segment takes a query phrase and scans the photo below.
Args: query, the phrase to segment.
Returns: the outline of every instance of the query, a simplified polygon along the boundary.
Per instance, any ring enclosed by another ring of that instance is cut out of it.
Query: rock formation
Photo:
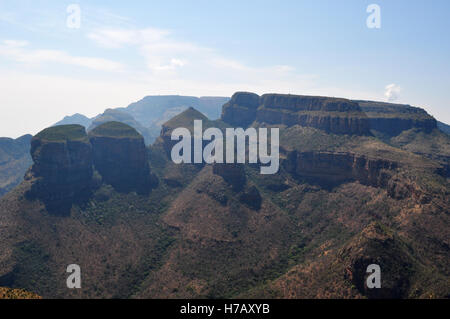
[[[246,177],[244,168],[244,164],[234,164],[214,163],[213,166],[213,173],[222,177],[226,182],[232,186],[233,190],[238,191],[242,190],[246,183]]]
[[[133,116],[128,113],[124,110],[120,109],[106,109],[104,113],[100,115],[93,120],[91,125],[87,128],[89,132],[90,131],[99,126],[108,122],[112,122],[114,121],[123,123],[132,127],[141,134],[144,138],[146,145],[150,144],[155,138],[151,136],[151,132],[139,122],[134,119]]]
[[[65,125],[48,128],[42,131],[35,136],[31,142],[31,155],[34,163],[27,178],[36,178],[29,195],[38,198],[44,202],[49,212],[60,215],[68,214],[73,203],[85,199],[90,193],[92,176],[93,172],[92,167],[92,148],[85,131],[84,127],[77,125]]]
[[[282,163],[287,171],[297,176],[314,181],[325,186],[331,186],[348,181],[358,181],[363,184],[380,187],[385,187],[390,177],[385,170],[393,170],[397,168],[399,164],[387,160],[377,159],[372,159],[365,156],[348,153],[318,152],[303,152],[293,151],[288,154],[286,160]]]
[[[120,192],[137,191],[141,193],[146,193],[150,191],[152,183],[148,161],[148,154],[145,146],[143,137],[133,128],[123,123],[117,122],[108,122],[97,127],[89,132],[89,139],[93,148],[93,159],[96,170],[100,173],[104,182],[111,185]]]
[[[260,210],[262,203],[262,198],[259,191],[255,186],[251,186],[240,195],[239,200],[243,203],[256,210]]]
[[[242,127],[246,127],[255,121],[259,123],[274,124],[290,126],[298,124],[299,125],[317,128],[325,131],[329,133],[342,134],[347,134],[366,135],[370,134],[369,120],[361,110],[358,104],[349,100],[337,98],[292,95],[274,94],[266,94],[260,97],[256,94],[244,92],[239,92],[234,94],[231,100],[223,106],[222,116],[222,120],[235,126]]]
[[[361,293],[371,299],[400,298],[404,298],[410,285],[410,279],[413,273],[413,261],[407,251],[406,246],[394,233],[379,223],[373,222],[365,228],[357,238],[356,238],[340,252],[341,262],[347,265],[345,277],[346,276]],[[366,281],[369,274],[367,272],[367,266],[373,264],[379,265],[382,273],[381,276],[382,284],[380,289],[371,289],[367,288]]]
[[[358,104],[368,117],[371,129],[380,132],[389,136],[396,136],[407,129],[416,128],[428,133],[437,127],[437,121],[424,110],[420,108],[414,107],[407,105],[368,101],[354,101]]]

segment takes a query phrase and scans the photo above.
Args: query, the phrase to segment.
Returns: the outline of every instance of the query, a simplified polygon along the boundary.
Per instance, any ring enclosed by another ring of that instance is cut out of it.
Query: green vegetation
[[[112,121],[114,122],[108,122],[100,125],[93,129],[89,134],[91,136],[104,137],[127,138],[143,138],[135,129],[128,125],[120,122]]]
[[[2,229],[0,233],[0,278],[12,274],[12,286],[34,291],[46,298],[225,298],[243,297],[274,298],[376,298],[362,286],[367,263],[378,262],[389,271],[386,275],[386,296],[423,298],[448,296],[449,183],[447,177],[436,174],[436,168],[447,160],[449,140],[443,133],[414,129],[384,140],[373,136],[330,134],[315,128],[296,125],[280,129],[281,160],[279,173],[269,176],[260,174],[258,165],[246,165],[243,172],[230,171],[242,180],[242,188],[235,188],[220,175],[215,175],[212,165],[176,165],[168,158],[163,135],[148,149],[151,171],[159,177],[159,185],[146,195],[129,192],[120,193],[104,183],[96,172],[91,196],[82,204],[74,204],[68,217],[50,215],[39,201],[28,200],[24,195],[34,183],[34,179],[27,179],[0,202]],[[353,162],[317,158],[319,170],[311,169],[307,179],[289,168],[289,152],[294,150],[302,152],[355,153],[366,158],[382,160],[368,162],[360,167]],[[204,127],[228,127],[221,120],[211,121],[194,109],[188,109],[165,124],[164,134],[177,127],[191,128],[194,119],[202,119]],[[110,122],[99,126],[91,132],[92,136],[138,137],[138,132],[125,124]],[[340,174],[365,172],[387,181],[370,183],[361,178],[343,179],[328,187],[317,182],[327,174],[333,177]],[[67,263],[78,263],[82,270],[82,290],[68,291],[65,285]],[[240,199],[250,189],[256,189],[262,197],[262,204],[256,208]],[[386,168],[383,161],[394,161],[399,164],[397,168]],[[420,114],[420,110],[405,108],[403,113]]]
[[[86,141],[87,137],[86,132],[84,127],[80,125],[63,125],[59,126],[56,126],[45,129],[37,134],[35,137],[42,140],[52,142],[64,142],[68,140]]]

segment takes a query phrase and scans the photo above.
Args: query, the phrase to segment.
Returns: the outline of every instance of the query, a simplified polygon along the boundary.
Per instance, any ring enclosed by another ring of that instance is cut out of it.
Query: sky
[[[148,95],[230,96],[237,91],[331,96],[405,103],[424,108],[439,120],[450,124],[449,100],[450,96],[450,0],[423,0],[347,0],[343,1],[327,0],[235,0],[219,1],[214,0],[78,1],[0,0],[0,135],[15,138],[27,133],[34,134],[69,115],[80,113],[92,118],[107,108],[123,107]],[[377,4],[379,11],[367,10]]]

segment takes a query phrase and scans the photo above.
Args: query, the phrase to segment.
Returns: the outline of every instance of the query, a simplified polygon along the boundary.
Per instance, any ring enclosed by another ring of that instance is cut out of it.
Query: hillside
[[[438,121],[437,124],[438,128],[443,132],[447,134],[450,134],[450,126],[444,123]]]
[[[16,139],[4,138],[0,138],[0,197],[2,196],[22,182],[26,170],[31,166],[32,162],[29,152],[30,152],[30,143],[32,136],[30,135],[25,135]]]
[[[87,134],[78,126],[56,127],[37,135],[32,150],[34,165],[24,182],[0,200],[0,286],[26,289],[46,298],[414,298],[448,298],[450,294],[450,219],[448,146],[450,137],[419,121],[432,122],[431,117],[418,110],[406,110],[398,119],[413,118],[412,127],[407,126],[397,135],[383,125],[381,134],[371,131],[370,118],[382,119],[393,110],[390,105],[377,105],[368,117],[359,102],[342,99],[272,94],[236,93],[224,107],[221,119],[211,120],[194,108],[189,108],[165,123],[155,143],[145,149],[142,136],[131,127],[121,123],[107,122]],[[170,132],[177,127],[191,128],[195,119],[202,119],[205,127],[280,127],[280,171],[274,175],[260,175],[259,164],[174,164],[170,159]],[[82,289],[67,290],[65,268],[72,262],[81,266],[83,279]],[[366,266],[373,263],[379,264],[382,270],[382,289],[370,290],[365,286]],[[46,186],[31,197],[39,182]]]

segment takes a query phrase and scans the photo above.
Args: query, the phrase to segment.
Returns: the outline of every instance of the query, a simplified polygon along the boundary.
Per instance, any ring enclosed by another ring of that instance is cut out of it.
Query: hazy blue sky
[[[17,137],[26,133],[34,133],[68,115],[79,112],[91,117],[110,107],[122,107],[147,95],[159,94],[206,95],[230,96],[236,91],[247,90],[262,94],[270,92],[323,95],[362,99],[391,100],[423,107],[438,119],[450,123],[448,108],[450,92],[450,0],[418,1],[369,1],[353,0],[277,1],[249,0],[231,1],[198,0],[170,1],[40,1],[0,0],[0,136]],[[381,9],[381,29],[369,29],[366,24],[368,4],[378,4]],[[76,21],[66,9],[72,4],[79,4],[80,11],[80,28],[71,28]]]

